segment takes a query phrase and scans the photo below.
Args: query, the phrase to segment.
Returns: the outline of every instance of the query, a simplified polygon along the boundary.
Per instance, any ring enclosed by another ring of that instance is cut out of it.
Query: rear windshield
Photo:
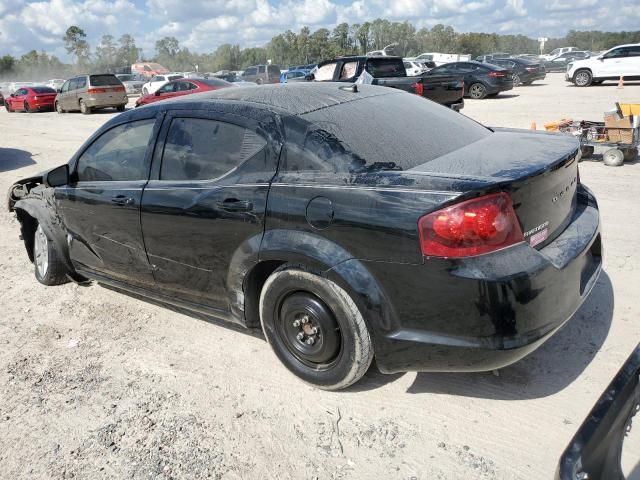
[[[90,75],[90,84],[93,86],[106,86],[121,85],[121,83],[115,75],[107,74],[102,75]]]
[[[314,111],[300,116],[313,124],[306,135],[305,148],[309,148],[307,144],[315,138],[322,138],[322,150],[341,151],[348,154],[345,158],[364,160],[364,167],[385,164],[386,169],[392,164],[395,169],[408,170],[418,166],[473,143],[491,134],[490,130],[464,116],[421,97],[407,93],[393,93],[395,94],[377,96]],[[331,139],[341,145],[336,149],[330,148]],[[344,166],[334,165],[334,170],[345,170]],[[353,171],[353,166],[347,166],[347,170]]]
[[[122,81],[133,81],[135,80],[135,76],[133,75],[123,74],[116,77]]]
[[[177,80],[185,77],[181,76],[182,75],[175,75],[173,76],[169,76],[167,77],[169,81]]]
[[[39,94],[52,93],[56,93],[56,90],[52,89],[54,88],[46,87],[31,87],[31,90],[35,93]]]
[[[375,78],[383,78],[403,76],[406,74],[403,63],[400,59],[368,59],[366,65],[366,70]]]

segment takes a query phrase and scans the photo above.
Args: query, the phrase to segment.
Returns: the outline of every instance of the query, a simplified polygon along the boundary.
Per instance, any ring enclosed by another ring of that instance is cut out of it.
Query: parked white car
[[[546,61],[550,61],[565,53],[573,51],[577,51],[579,49],[576,47],[561,47],[555,49],[551,52],[549,54],[541,55],[540,54],[540,58]]]
[[[55,90],[60,90],[65,81],[64,79],[51,79],[47,81],[46,86]]]
[[[15,93],[15,91],[21,88],[25,87],[29,87],[33,86],[38,85],[38,84],[31,82],[11,82],[8,87],[8,91],[10,94]]]
[[[402,60],[407,74],[407,76],[416,76],[420,75],[428,70],[424,65],[424,64],[409,60]]]
[[[594,84],[599,84],[607,80],[613,80],[618,81],[621,76],[629,80],[640,80],[640,44],[634,44],[622,45],[614,47],[600,55],[586,59],[572,62],[567,66],[567,70],[565,76],[565,80],[573,83],[579,87],[585,87]]]
[[[160,75],[156,75],[148,82],[143,85],[142,90],[142,95],[152,94],[166,83],[169,81],[176,80],[185,77],[181,74],[164,74]]]

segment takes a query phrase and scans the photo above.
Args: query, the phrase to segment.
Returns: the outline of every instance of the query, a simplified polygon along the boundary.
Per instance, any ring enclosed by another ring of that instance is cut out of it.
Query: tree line
[[[8,55],[0,57],[0,79],[19,76],[24,80],[38,80],[55,77],[67,77],[79,72],[120,72],[137,61],[155,61],[174,71],[186,71],[215,72],[221,70],[241,70],[250,65],[272,62],[283,67],[313,63],[340,55],[363,54],[392,45],[392,53],[403,56],[412,56],[426,52],[459,53],[475,56],[493,52],[524,53],[540,53],[538,41],[523,35],[503,35],[495,33],[458,33],[450,26],[439,24],[431,28],[416,29],[410,22],[392,22],[383,18],[358,24],[339,23],[332,31],[323,27],[312,32],[306,25],[298,33],[288,30],[275,36],[263,47],[243,48],[238,45],[224,44],[211,53],[196,53],[180,45],[179,40],[171,36],[156,41],[154,55],[145,56],[132,35],[126,33],[117,39],[110,35],[103,35],[99,43],[92,49],[82,28],[75,26],[68,27],[63,38],[67,52],[75,60],[73,64],[64,64],[57,57],[33,50],[18,58]],[[583,50],[599,51],[619,44],[640,42],[640,31],[627,32],[576,31],[571,29],[565,37],[549,39],[545,46],[545,53],[561,46],[573,46]]]

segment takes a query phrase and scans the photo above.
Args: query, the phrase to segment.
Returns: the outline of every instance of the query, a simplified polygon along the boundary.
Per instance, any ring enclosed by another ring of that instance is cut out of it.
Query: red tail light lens
[[[453,257],[457,258],[478,255],[498,250],[520,242],[525,241],[509,196],[505,193],[497,193],[466,201],[437,211],[421,217],[418,222],[418,228],[421,248],[423,256]]]
[[[105,93],[106,93],[107,90],[103,88],[91,88],[86,91],[90,94]]]
[[[113,90],[113,91],[118,92],[123,92],[125,91],[125,87],[123,86],[118,86],[120,87],[115,87]]]
[[[424,92],[424,85],[421,83],[417,82],[412,85],[413,89],[414,87],[415,94],[422,96],[423,96]]]
[[[493,72],[489,72],[488,75],[490,77],[496,78],[501,77],[505,77],[507,73],[501,72],[491,71]]]

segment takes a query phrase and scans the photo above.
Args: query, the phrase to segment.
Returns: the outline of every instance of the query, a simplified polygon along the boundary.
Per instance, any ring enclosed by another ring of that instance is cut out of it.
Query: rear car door
[[[615,78],[626,74],[627,50],[625,47],[620,47],[612,50],[605,54],[599,62],[599,66],[594,73],[594,76],[599,77],[606,77]]]
[[[627,47],[627,53],[628,71],[627,76],[632,77],[640,78],[640,45],[633,46]]]
[[[148,180],[152,141],[156,132],[157,119],[153,116],[120,124],[104,132],[85,149],[71,165],[71,181],[69,185],[56,189],[56,200],[67,231],[70,256],[76,268],[100,274],[129,284],[146,287],[153,286],[154,282],[144,247],[140,222],[140,206],[143,189]]]
[[[167,115],[154,156],[151,179],[143,195],[141,219],[147,253],[153,268],[157,286],[161,291],[172,297],[224,311],[229,310],[229,298],[236,293],[227,291],[226,280],[232,257],[241,246],[260,241],[262,237],[267,196],[271,179],[275,174],[279,149],[275,152],[269,145],[257,121],[230,114],[211,113],[188,111],[174,111]]]
[[[74,103],[75,97],[75,91],[77,87],[77,83],[78,79],[77,78],[73,78],[68,81],[68,87],[66,91],[63,89],[61,105],[64,110],[71,110],[75,107]]]

